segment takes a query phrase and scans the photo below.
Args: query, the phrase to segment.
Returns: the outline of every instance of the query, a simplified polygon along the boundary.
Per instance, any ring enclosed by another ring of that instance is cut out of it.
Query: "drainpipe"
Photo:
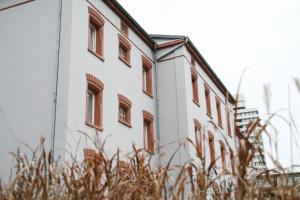
[[[55,77],[56,78],[55,82],[54,101],[54,105],[53,124],[53,128],[51,138],[51,146],[50,148],[54,156],[55,135],[56,133],[56,125],[57,107],[58,88],[59,76],[60,58],[60,51],[61,37],[61,33],[62,15],[62,0],[59,0],[59,11],[58,28],[58,32],[57,47],[56,54],[57,52],[57,57]]]

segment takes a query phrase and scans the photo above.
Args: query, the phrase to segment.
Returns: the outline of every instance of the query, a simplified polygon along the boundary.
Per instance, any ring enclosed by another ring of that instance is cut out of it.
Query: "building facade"
[[[219,173],[235,174],[236,167],[235,160],[236,154],[233,110],[234,100],[226,88],[187,36],[159,35],[149,35],[115,0],[87,0],[65,1],[60,0],[10,1],[5,0],[0,2],[0,56],[0,88],[1,94],[0,103],[1,113],[0,128],[2,138],[0,148],[1,177],[13,164],[8,154],[20,146],[20,142],[32,146],[37,146],[41,135],[46,136],[46,147],[53,150],[63,160],[76,156],[79,160],[83,159],[85,149],[93,152],[93,141],[106,142],[105,149],[110,156],[118,150],[124,153],[132,151],[132,144],[153,154],[158,165],[168,161],[173,153],[179,149],[171,163],[182,165],[191,159],[200,164],[203,157],[207,167],[214,162]],[[185,145],[179,148],[182,143],[186,142],[187,137],[196,145]],[[158,155],[163,152],[165,156],[158,161]]]
[[[242,135],[249,138],[249,142],[253,145],[254,149],[256,150],[253,158],[250,164],[250,170],[254,173],[259,173],[267,168],[266,167],[266,166],[264,154],[264,148],[262,134],[259,134],[261,128],[257,125],[254,130],[249,135],[249,131],[247,131],[247,129],[251,123],[255,123],[259,118],[259,114],[257,109],[255,108],[247,108],[245,98],[243,94],[238,95],[236,111],[237,113],[237,120],[236,124],[238,127]]]

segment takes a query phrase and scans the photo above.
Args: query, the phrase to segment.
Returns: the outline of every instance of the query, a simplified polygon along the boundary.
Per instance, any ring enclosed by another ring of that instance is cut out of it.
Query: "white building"
[[[247,108],[246,106],[246,102],[243,94],[239,94],[238,96],[237,105],[237,120],[236,124],[239,128],[241,134],[246,137],[249,132],[247,129],[251,123],[252,123],[256,122],[259,118],[259,114],[257,109],[255,108]],[[253,171],[253,173],[258,173],[266,169],[264,153],[264,149],[263,142],[262,134],[258,135],[260,131],[260,127],[257,126],[253,132],[248,136],[249,137],[249,141],[257,151],[259,148],[262,152],[256,151],[255,152],[253,159],[250,164],[251,171]]]
[[[106,148],[107,153],[112,154],[119,148],[123,154],[132,150],[132,143],[141,148],[145,148],[157,157],[159,146],[165,152],[164,163],[184,140],[188,137],[197,144],[198,152],[190,145],[181,148],[173,160],[173,164],[183,164],[190,159],[199,160],[198,156],[203,156],[208,164],[215,159],[220,172],[234,172],[234,156],[236,155],[233,112],[234,99],[187,36],[148,35],[143,29],[115,0],[76,0],[70,1],[50,0],[1,0],[0,5],[0,89],[1,93],[0,100],[1,115],[0,120],[1,141],[0,146],[0,173],[2,177],[12,165],[8,152],[15,151],[21,142],[34,147],[38,144],[40,135],[45,135],[48,149],[54,149],[56,155],[60,155],[63,160],[76,153],[78,159],[83,159],[83,148],[94,148],[88,137],[102,141],[107,137]]]

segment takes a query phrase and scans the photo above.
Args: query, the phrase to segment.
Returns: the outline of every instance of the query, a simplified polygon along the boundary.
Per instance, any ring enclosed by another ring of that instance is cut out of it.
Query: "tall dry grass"
[[[265,120],[257,120],[248,124],[246,134],[242,135],[236,126],[236,134],[239,138],[238,143],[238,152],[236,156],[237,165],[236,174],[231,174],[230,170],[225,173],[219,174],[215,163],[205,164],[205,157],[200,157],[200,165],[195,164],[192,160],[179,168],[174,180],[174,168],[178,167],[172,166],[171,162],[175,152],[168,163],[159,167],[153,167],[152,156],[142,149],[138,149],[133,145],[133,152],[127,156],[125,160],[121,160],[119,151],[111,157],[106,156],[102,145],[97,145],[98,149],[95,155],[87,156],[85,160],[81,162],[74,160],[63,164],[54,159],[51,152],[46,152],[44,147],[45,139],[41,138],[39,147],[29,155],[25,155],[19,152],[11,153],[15,160],[16,165],[14,169],[14,173],[8,183],[3,183],[0,178],[0,200],[27,199],[93,199],[111,200],[130,199],[134,200],[183,199],[199,200],[208,199],[265,199],[267,195],[272,195],[272,199],[295,199],[293,191],[299,186],[286,188],[284,185],[275,183],[269,178],[271,174],[275,172],[284,177],[287,175],[284,169],[273,155],[269,155],[274,164],[275,168],[271,170],[266,169],[254,175],[249,173],[254,156],[257,152],[262,154],[263,150],[256,147],[249,141],[250,136],[256,131],[257,140],[263,134],[267,135],[271,141],[270,128],[272,125],[272,119],[279,114],[269,112],[269,117]],[[272,191],[267,191],[257,185],[257,179],[263,179],[271,185]],[[269,86],[265,88],[265,102],[269,105],[270,90]],[[225,177],[235,180],[224,186],[221,184]],[[188,139],[185,141],[191,145],[199,152],[192,140]],[[300,90],[300,84],[299,79],[295,79],[295,85]],[[235,112],[235,124],[237,115]]]

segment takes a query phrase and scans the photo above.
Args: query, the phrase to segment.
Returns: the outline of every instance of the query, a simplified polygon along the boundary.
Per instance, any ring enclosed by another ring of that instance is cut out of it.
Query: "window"
[[[209,131],[208,136],[209,145],[210,155],[211,165],[215,165],[215,150],[214,141],[214,137],[212,133],[210,132]]]
[[[228,130],[228,134],[231,138],[231,124],[230,120],[231,122],[230,117],[230,113],[229,109],[226,109],[226,113],[227,123],[227,130],[228,128],[227,132]]]
[[[102,123],[102,100],[104,84],[98,79],[90,74],[86,74],[87,82],[86,104],[86,124],[99,130],[103,130]]]
[[[216,99],[216,104],[217,112],[218,122],[218,126],[222,128],[222,118],[221,107],[221,103],[219,98],[217,96]]]
[[[152,97],[152,65],[151,61],[144,56],[142,56],[142,66],[143,64],[142,71],[143,87],[143,91],[148,95],[151,97]]]
[[[131,101],[127,98],[124,96],[120,94],[118,94],[119,106],[119,122],[131,128]]]
[[[235,164],[234,159],[234,154],[231,148],[230,150],[230,154],[231,168],[232,175],[235,175],[235,165],[234,162]]]
[[[207,114],[211,119],[212,117],[211,113],[211,109],[210,94],[210,90],[208,85],[206,83],[205,85],[205,96],[206,102]]]
[[[191,67],[191,72],[192,86],[193,102],[197,104],[198,106],[199,104],[198,89],[198,78],[196,70],[194,67]]]
[[[197,154],[198,157],[203,158],[202,149],[202,139],[201,134],[202,136],[201,131],[201,123],[196,119],[194,119],[195,136],[195,142]]]
[[[150,153],[154,153],[154,141],[153,124],[153,115],[147,111],[143,110],[143,122],[144,140],[144,149]]]
[[[89,7],[88,9],[89,13],[89,25],[88,44],[88,50],[92,53],[99,58],[103,60],[103,27],[105,22],[104,20],[98,12],[93,9]]]
[[[221,155],[222,165],[223,173],[226,173],[226,169],[227,171],[226,166],[226,151],[224,142],[220,141],[220,149]]]
[[[128,26],[125,22],[121,21],[120,31],[125,35],[128,36]]]
[[[127,66],[131,67],[130,64],[130,53],[131,45],[125,37],[119,34],[119,59],[123,61]]]

